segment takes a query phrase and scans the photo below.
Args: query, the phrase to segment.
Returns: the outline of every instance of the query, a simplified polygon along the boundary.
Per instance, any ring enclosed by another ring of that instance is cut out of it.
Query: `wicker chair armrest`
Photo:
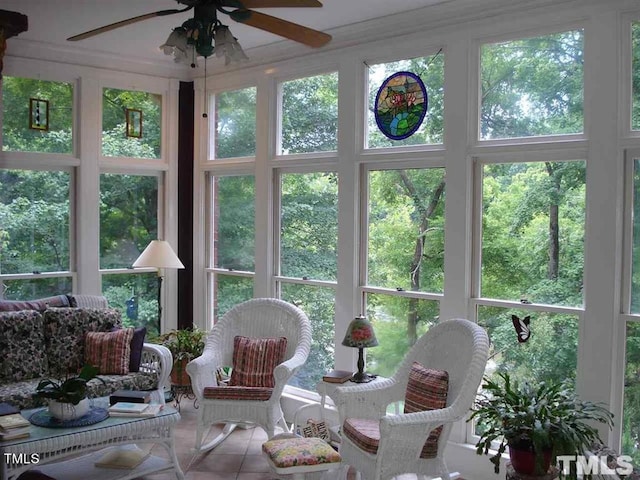
[[[400,391],[398,384],[392,379],[377,380],[375,384],[371,383],[342,386],[337,387],[331,395],[338,410],[341,422],[346,418],[352,417],[365,418],[379,418],[385,415],[388,404],[404,399],[404,391]]]
[[[162,345],[149,343],[144,343],[143,345],[141,362],[139,371],[156,373],[157,377],[157,397],[154,401],[165,404],[164,390],[170,376],[173,363],[172,355],[169,349]]]
[[[204,353],[200,356],[190,361],[186,366],[186,370],[191,379],[193,392],[199,400],[202,400],[205,387],[217,385],[216,373],[217,369],[223,366],[220,356],[215,351],[205,349]]]

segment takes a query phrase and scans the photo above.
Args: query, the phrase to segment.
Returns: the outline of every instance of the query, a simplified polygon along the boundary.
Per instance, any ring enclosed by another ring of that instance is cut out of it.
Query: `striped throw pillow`
[[[447,400],[449,377],[448,372],[440,370],[427,368],[416,362],[414,362],[411,369],[405,396],[405,402],[404,413],[410,413],[445,408]],[[421,454],[420,458],[433,458],[437,456],[438,440],[442,430],[442,425],[431,431],[431,432],[424,445]]]
[[[98,367],[100,374],[127,374],[129,371],[129,364],[131,348],[130,344],[134,333],[134,328],[125,328],[111,332],[89,332],[85,334],[85,363]]]
[[[238,335],[234,339],[233,366],[229,386],[262,387],[273,388],[275,384],[273,373],[276,366],[283,362],[286,351],[287,343],[286,337],[274,338],[250,338]]]

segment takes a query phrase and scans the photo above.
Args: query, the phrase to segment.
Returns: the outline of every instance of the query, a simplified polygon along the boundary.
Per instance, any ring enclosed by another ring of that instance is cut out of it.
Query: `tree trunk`
[[[546,162],[546,168],[552,184],[552,190],[550,195],[549,216],[549,228],[548,235],[549,239],[548,254],[547,278],[551,280],[557,280],[559,273],[559,202],[561,187],[561,179],[560,174],[556,173],[550,163]]]

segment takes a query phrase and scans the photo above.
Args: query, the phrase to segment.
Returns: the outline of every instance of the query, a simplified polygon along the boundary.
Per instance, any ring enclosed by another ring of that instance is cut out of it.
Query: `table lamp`
[[[364,372],[364,367],[363,348],[376,347],[378,343],[372,324],[363,316],[358,316],[351,321],[346,332],[342,345],[359,349],[357,366],[358,370],[351,379],[352,382],[361,383],[366,383],[376,378],[369,375]]]
[[[162,313],[161,298],[161,291],[163,278],[161,269],[166,268],[170,268],[181,269],[185,268],[177,256],[168,242],[163,240],[152,240],[149,244],[132,265],[134,268],[145,267],[154,267],[158,269],[158,296],[157,300],[158,306],[158,331],[160,334],[161,328],[161,317]]]

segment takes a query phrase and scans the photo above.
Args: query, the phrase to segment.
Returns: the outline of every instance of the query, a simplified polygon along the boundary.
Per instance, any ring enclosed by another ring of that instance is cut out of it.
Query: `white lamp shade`
[[[145,267],[168,268],[182,269],[185,268],[184,266],[177,256],[168,242],[163,240],[152,240],[149,244],[132,265],[134,267]]]

